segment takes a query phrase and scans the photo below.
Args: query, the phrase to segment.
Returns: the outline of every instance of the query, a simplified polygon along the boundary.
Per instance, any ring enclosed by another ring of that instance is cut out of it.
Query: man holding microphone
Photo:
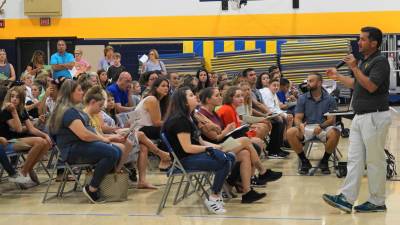
[[[352,107],[356,116],[352,121],[349,143],[347,174],[339,195],[333,195],[323,194],[323,200],[330,205],[348,213],[352,212],[354,202],[357,200],[362,178],[366,164],[367,170],[369,191],[370,195],[368,200],[364,203],[353,208],[357,212],[381,212],[386,211],[385,198],[386,166],[386,161],[384,149],[386,138],[391,121],[388,98],[390,67],[387,59],[379,50],[382,40],[382,33],[378,28],[372,27],[365,27],[361,29],[360,38],[358,42],[359,50],[363,57],[358,63],[352,54],[346,56],[343,60],[353,72],[354,78],[344,76],[339,74],[335,68],[328,69],[326,73],[329,78],[336,80],[342,83],[347,87],[353,89]]]

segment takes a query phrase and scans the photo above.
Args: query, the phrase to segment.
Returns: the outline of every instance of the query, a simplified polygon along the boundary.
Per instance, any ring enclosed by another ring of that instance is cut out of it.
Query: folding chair
[[[21,160],[23,162],[26,160],[25,155],[29,153],[29,150],[23,151],[15,151],[11,149],[7,149],[6,154],[11,160],[11,157],[17,157],[15,158],[17,165],[16,165],[17,167]],[[51,175],[48,169],[42,160],[41,159],[38,163],[38,164],[45,172],[49,178],[49,180]],[[5,169],[1,168],[0,173],[0,177],[2,177],[4,170]],[[47,179],[46,181],[40,183],[44,183],[48,181]]]
[[[321,141],[317,138],[315,136],[315,138],[308,140],[304,142],[303,150],[307,158],[309,158],[310,155],[314,145],[318,143],[322,143],[325,147],[325,143]],[[329,167],[332,168],[332,167],[336,170],[339,160],[339,159],[343,157],[343,156],[339,149],[336,146],[336,148],[333,152],[329,160],[329,161],[333,163],[333,166]],[[315,174],[319,167],[318,166],[320,165],[317,165],[310,170],[308,175],[312,176]],[[299,169],[301,166],[301,160],[299,160],[299,165],[298,163]]]
[[[48,200],[55,197],[59,198],[63,197],[64,193],[68,193],[79,190],[82,191],[84,184],[80,183],[80,178],[83,170],[93,169],[94,165],[88,164],[71,164],[61,159],[60,154],[60,149],[55,144],[53,148],[54,154],[54,165],[50,165],[52,168],[52,172],[43,198],[42,203],[44,203]],[[57,169],[64,169],[64,172],[58,188],[56,194],[47,198],[48,193],[53,180],[57,178],[54,177],[57,176]],[[64,192],[65,187],[68,180],[68,176],[70,173],[74,179],[74,186],[70,191]],[[78,168],[78,173],[74,172],[73,168]]]
[[[176,194],[174,198],[174,205],[175,205],[192,194],[192,193],[196,193],[202,201],[204,194],[208,199],[208,190],[204,187],[207,185],[211,186],[210,179],[212,175],[212,172],[204,171],[196,171],[186,170],[176,155],[165,134],[166,133],[161,132],[161,138],[168,150],[172,155],[174,159],[171,168],[167,173],[168,179],[164,192],[162,197],[157,211],[157,215],[161,213],[162,210],[165,206],[167,199],[174,181],[175,177],[180,177],[178,188]],[[183,189],[183,193],[179,196],[181,190],[184,184],[187,183]],[[191,186],[192,190],[190,192],[189,190]],[[203,200],[203,204],[205,204]]]

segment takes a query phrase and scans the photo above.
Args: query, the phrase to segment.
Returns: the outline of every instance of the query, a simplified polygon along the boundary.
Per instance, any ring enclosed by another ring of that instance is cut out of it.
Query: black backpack
[[[389,151],[390,150],[385,149],[384,152],[385,150],[387,165],[387,175],[386,173],[387,180],[389,180],[393,178],[393,177],[397,175],[396,169],[396,165],[395,158]]]

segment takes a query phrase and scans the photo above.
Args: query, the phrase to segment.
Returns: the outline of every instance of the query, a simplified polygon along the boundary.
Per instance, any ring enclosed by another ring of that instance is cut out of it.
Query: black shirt
[[[181,159],[188,156],[193,154],[187,153],[185,152],[182,147],[177,136],[180,133],[189,133],[191,137],[191,144],[197,145],[201,145],[199,140],[201,132],[200,131],[194,123],[189,118],[181,116],[181,117],[178,116],[173,118],[169,119],[165,122],[163,130],[165,131],[167,138],[171,145],[174,150],[175,153],[179,159]]]
[[[355,78],[353,97],[352,102],[352,106],[355,113],[364,113],[376,111],[384,111],[389,109],[389,104],[388,100],[390,79],[390,68],[389,63],[386,57],[378,50],[366,59],[363,59],[360,61],[358,66],[363,73],[378,87],[375,92],[371,93],[366,89],[360,85],[356,78]]]
[[[115,82],[118,80],[120,73],[125,72],[123,71],[127,71],[125,67],[122,65],[121,65],[118,67],[117,67],[113,65],[109,67],[107,71],[107,75],[108,79],[111,79],[113,84]]]
[[[7,121],[13,119],[12,114],[7,110],[2,110],[0,113],[0,137],[3,137],[9,140],[10,139],[26,137],[29,135],[26,133],[18,133],[12,130],[10,126],[8,125]],[[19,118],[23,126],[25,123],[28,119],[29,121],[29,116],[25,109],[24,111],[23,109],[22,113],[19,114]]]

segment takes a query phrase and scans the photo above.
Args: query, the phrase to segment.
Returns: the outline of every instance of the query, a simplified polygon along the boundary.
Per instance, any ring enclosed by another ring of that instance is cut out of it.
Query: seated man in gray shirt
[[[335,116],[328,116],[325,118],[324,114],[335,109],[336,107],[336,100],[326,92],[322,87],[322,76],[316,73],[312,73],[308,77],[307,83],[309,91],[299,97],[295,111],[295,117],[294,122],[295,126],[287,130],[287,138],[291,147],[298,155],[301,161],[301,167],[299,170],[299,174],[303,175],[307,174],[312,166],[308,159],[307,159],[303,150],[303,146],[302,141],[308,141],[314,139],[318,139],[324,143],[325,143],[325,152],[323,157],[319,164],[322,174],[330,174],[328,163],[328,161],[331,155],[336,148],[340,137],[340,132],[335,126]]]

